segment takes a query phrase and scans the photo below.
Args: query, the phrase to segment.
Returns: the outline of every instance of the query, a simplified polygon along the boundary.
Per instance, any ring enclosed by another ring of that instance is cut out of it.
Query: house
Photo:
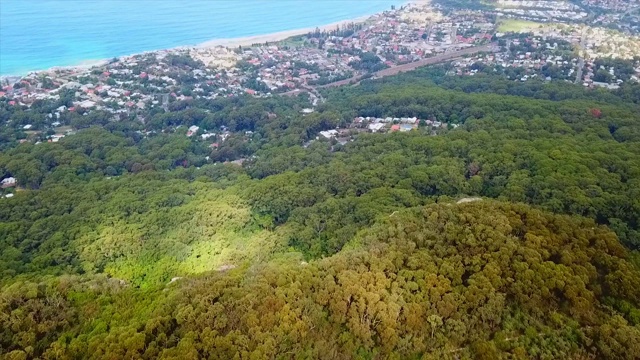
[[[33,126],[30,124],[28,124],[24,126],[23,127],[24,130],[28,130],[32,128]]]
[[[385,125],[382,123],[373,123],[368,125],[368,129],[372,131],[373,132],[377,132],[384,128]]]
[[[398,124],[393,125],[391,127],[391,131],[394,132],[399,131],[400,129],[400,125]]]
[[[79,103],[78,104],[79,107],[86,108],[90,108],[95,106],[97,104],[94,101],[86,100]]]
[[[189,137],[193,135],[198,132],[199,128],[199,127],[194,125],[190,127],[189,128],[187,134],[188,138]]]
[[[4,179],[0,182],[0,188],[4,188],[13,187],[17,185],[17,180],[13,177],[9,177]]]
[[[409,124],[401,124],[400,126],[400,130],[401,132],[405,132],[413,130],[413,125]]]
[[[50,142],[57,142],[62,138],[66,136],[63,134],[55,134],[50,136]]]
[[[242,165],[246,159],[242,158],[240,159],[235,160],[228,162],[224,162],[226,163],[230,163],[235,165],[242,166]]]
[[[602,87],[606,88],[610,90],[615,90],[619,88],[620,88],[620,86],[616,84],[611,84],[600,82],[595,82],[594,80],[593,85],[595,86]]]
[[[338,133],[338,131],[334,129],[326,131],[321,131],[320,134],[321,135],[326,138],[329,139],[331,139],[335,137]]]

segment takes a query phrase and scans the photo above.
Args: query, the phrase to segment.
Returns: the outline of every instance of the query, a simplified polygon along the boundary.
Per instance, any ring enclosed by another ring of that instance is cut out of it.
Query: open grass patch
[[[527,32],[544,26],[544,24],[542,23],[524,20],[514,19],[501,19],[498,23],[498,32]]]

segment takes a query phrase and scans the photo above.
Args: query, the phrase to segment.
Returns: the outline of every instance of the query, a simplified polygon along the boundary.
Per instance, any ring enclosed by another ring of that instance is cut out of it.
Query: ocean
[[[47,69],[54,66],[72,66],[92,61],[149,51],[202,43],[209,40],[251,36],[323,25],[376,13],[403,4],[405,0],[163,0],[0,0],[0,75],[23,75],[30,71]]]

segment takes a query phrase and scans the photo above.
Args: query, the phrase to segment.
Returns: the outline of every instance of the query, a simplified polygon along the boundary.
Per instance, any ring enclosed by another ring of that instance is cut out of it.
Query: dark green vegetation
[[[435,0],[434,3],[437,6],[445,10],[456,10],[460,9],[479,10],[490,10],[494,8],[496,1],[494,0]]]
[[[126,119],[84,129],[55,143],[10,145],[0,154],[0,173],[16,177],[23,187],[13,198],[0,200],[0,355],[12,359],[221,358],[350,358],[383,359],[453,358],[632,359],[640,357],[640,277],[636,251],[640,246],[640,126],[635,86],[627,85],[617,92],[589,91],[566,83],[515,83],[493,75],[458,78],[444,76],[446,68],[434,68],[330,90],[315,113],[302,117],[305,99],[275,98],[176,102],[171,112],[148,114],[145,137],[140,123]],[[462,126],[433,132],[423,126],[411,133],[361,134],[345,145],[316,140],[306,148],[301,143],[315,138],[318,131],[347,126],[355,116],[400,117],[413,116]],[[210,129],[227,126],[233,134],[215,151],[197,137],[186,138],[184,128],[193,124]],[[242,166],[207,162],[206,155],[216,161],[247,159]],[[485,200],[456,204],[459,199],[473,195]]]

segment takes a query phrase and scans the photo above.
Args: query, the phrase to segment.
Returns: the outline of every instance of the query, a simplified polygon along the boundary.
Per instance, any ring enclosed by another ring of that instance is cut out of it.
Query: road
[[[463,56],[485,51],[494,51],[495,47],[495,44],[489,44],[446,53],[418,61],[392,67],[373,73],[374,76],[379,77],[383,77],[397,74],[401,72],[410,71],[423,66],[430,65],[455,59]],[[316,87],[317,89],[319,88],[336,87],[358,82],[362,79],[362,76],[356,76],[351,78],[328,84]]]
[[[578,68],[575,81],[574,83],[576,84],[580,84],[582,81],[582,76],[583,70],[585,63],[585,61],[583,57],[580,57],[577,66]]]
[[[493,51],[497,48],[495,44],[487,44],[489,45],[484,45],[446,53],[418,61],[392,67],[373,73],[374,76],[379,77],[383,77],[397,74],[403,72],[414,70],[419,67],[435,64],[459,58],[465,55],[469,55],[485,51]],[[351,84],[355,84],[362,80],[363,76],[354,76],[354,77],[347,79],[315,87],[305,86],[305,90],[297,89],[280,94],[287,96],[293,96],[302,92],[331,87],[337,87]],[[313,93],[319,95],[317,91]]]
[[[585,64],[585,60],[583,54],[580,54],[575,82],[575,84],[579,84],[582,82],[582,78],[583,70]],[[586,29],[583,29],[581,36],[580,42],[578,45],[578,49],[581,53],[586,40]]]
[[[469,48],[457,51],[451,52],[414,62],[393,67],[376,72],[374,75],[378,77],[382,77],[392,75],[406,71],[410,71],[423,66],[430,65],[450,60],[464,56],[486,51],[494,51],[494,44],[475,47]]]

